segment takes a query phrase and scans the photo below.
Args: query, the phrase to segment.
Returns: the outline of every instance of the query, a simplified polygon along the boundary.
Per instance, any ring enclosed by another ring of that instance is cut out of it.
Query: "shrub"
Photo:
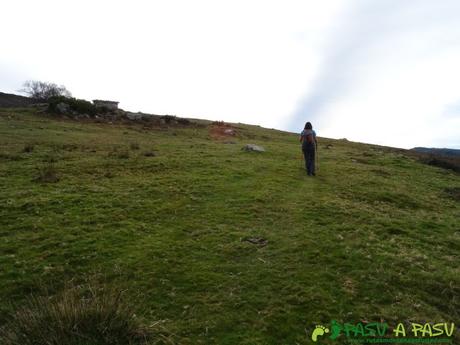
[[[163,115],[165,116],[161,116],[160,119],[165,120],[163,121],[167,124],[171,124],[169,123],[175,122],[176,118],[175,116],[169,115]]]
[[[185,125],[189,125],[191,124],[190,120],[183,118],[178,118],[177,121],[180,124]]]
[[[451,156],[440,154],[419,152],[411,150],[406,152],[411,156],[416,158],[423,163],[426,164],[442,168],[451,170],[455,172],[460,173],[460,157],[456,156]]]
[[[4,326],[0,328],[0,338],[4,345],[116,345],[136,345],[145,344],[153,338],[150,330],[142,325],[133,312],[122,299],[122,293],[117,291],[90,288],[72,287],[54,296],[32,296],[27,299],[25,305],[17,309]]]
[[[87,114],[93,116],[100,112],[98,108],[97,109],[95,105],[88,101],[80,99],[66,97],[64,96],[56,96],[48,98],[48,103],[48,111],[52,113],[57,113],[57,114],[61,113],[58,108],[58,104],[63,103],[67,104],[69,106],[69,110],[75,112],[79,114]]]
[[[52,97],[59,96],[63,96],[70,97],[71,93],[63,85],[59,86],[56,84],[47,82],[28,80],[23,85],[23,89],[18,91],[25,93],[30,97],[38,100],[45,101]]]
[[[456,157],[440,156],[434,156],[434,155],[424,161],[428,164],[430,165],[435,166],[442,168],[452,170],[456,172],[460,172],[460,158]]]

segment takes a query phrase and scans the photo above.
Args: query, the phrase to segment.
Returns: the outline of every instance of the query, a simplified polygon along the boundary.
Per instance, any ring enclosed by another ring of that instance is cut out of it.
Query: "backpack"
[[[306,141],[309,145],[310,144],[314,143],[314,138],[313,131],[309,130],[306,133]]]

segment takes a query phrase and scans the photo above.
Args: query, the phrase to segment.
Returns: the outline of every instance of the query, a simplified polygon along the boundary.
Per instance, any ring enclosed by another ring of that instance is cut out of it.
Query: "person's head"
[[[309,122],[308,121],[305,125],[304,129],[306,130],[310,129],[308,130],[312,130],[312,124]]]

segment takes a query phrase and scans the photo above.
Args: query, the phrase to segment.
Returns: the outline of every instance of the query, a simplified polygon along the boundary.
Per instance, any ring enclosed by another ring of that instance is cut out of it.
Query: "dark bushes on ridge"
[[[421,161],[426,164],[446,169],[449,169],[454,171],[458,173],[460,173],[460,158],[447,156],[428,154],[430,155],[422,155],[420,158]]]
[[[60,114],[63,112],[59,108],[59,104],[63,103],[68,105],[70,111],[80,114],[87,114],[93,116],[99,113],[104,112],[105,108],[97,108],[95,105],[88,101],[80,99],[72,98],[61,96],[57,96],[53,97],[50,97],[47,102],[48,104],[48,112]]]
[[[413,157],[417,159],[421,162],[429,165],[451,170],[455,172],[460,173],[460,157],[454,156],[450,156],[438,154],[419,152],[412,150],[408,150],[404,153],[407,155]]]

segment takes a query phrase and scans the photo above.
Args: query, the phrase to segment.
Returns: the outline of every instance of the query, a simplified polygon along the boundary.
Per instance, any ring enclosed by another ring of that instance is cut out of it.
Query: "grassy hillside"
[[[460,234],[459,175],[451,171],[422,164],[396,150],[338,140],[320,139],[318,177],[311,178],[303,171],[298,135],[235,123],[236,136],[217,137],[208,124],[149,128],[138,125],[112,124],[53,119],[35,114],[33,110],[2,109],[0,116],[0,322],[5,322],[14,302],[18,304],[44,284],[56,292],[71,280],[74,284],[94,276],[109,286],[125,289],[138,315],[148,324],[160,322],[166,331],[168,339],[177,344],[307,344],[312,330],[317,323],[327,324],[333,319],[343,322],[375,321],[400,322],[454,322],[460,327]],[[248,142],[266,147],[266,153],[243,152],[240,148]],[[345,343],[325,339],[328,344]]]

